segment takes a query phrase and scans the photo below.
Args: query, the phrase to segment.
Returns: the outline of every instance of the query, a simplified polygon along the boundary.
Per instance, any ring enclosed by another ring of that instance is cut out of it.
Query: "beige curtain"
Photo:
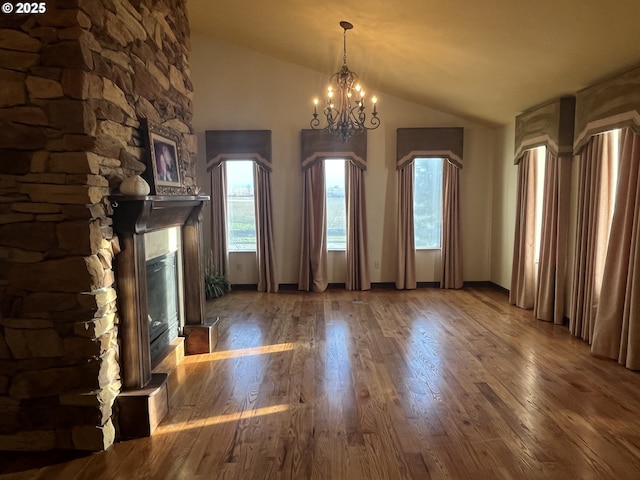
[[[264,292],[278,292],[278,283],[276,277],[277,272],[274,237],[273,217],[272,210],[271,186],[270,171],[261,166],[256,162],[254,162],[254,175],[255,209],[257,244],[256,254],[258,269],[258,285],[257,290]]]
[[[210,261],[218,272],[224,275],[228,275],[229,271],[229,263],[227,243],[226,215],[227,211],[226,199],[227,197],[226,174],[226,168],[223,161],[210,170],[211,204],[211,256]]]
[[[640,370],[640,135],[626,128],[622,133],[620,161],[615,203],[603,275],[604,279],[594,325],[592,348],[593,354],[619,360],[618,362],[633,370]]]
[[[459,179],[460,168],[443,158],[443,203],[442,226],[442,271],[440,288],[453,288],[458,289],[463,287],[462,241],[460,222]]]
[[[571,157],[556,157],[547,148],[543,194],[541,237],[534,314],[539,320],[552,321],[556,324],[562,324],[564,320],[564,315],[566,252],[569,217],[569,206],[571,166]]]
[[[536,164],[534,151],[530,149],[525,151],[518,166],[516,213],[512,272],[509,299],[509,303],[525,309],[533,309],[535,298],[535,223],[535,194]]]
[[[327,272],[326,217],[324,174],[323,161],[317,161],[304,169],[303,192],[303,210],[301,244],[301,252],[298,287],[301,290],[320,292],[326,290],[328,284]]]
[[[398,248],[397,253],[396,288],[401,289],[416,289],[416,270],[415,249],[414,226],[413,196],[414,182],[414,165],[411,163],[406,165],[398,171],[398,180],[397,239]]]
[[[347,222],[346,241],[346,290],[367,290],[371,288],[368,265],[366,207],[364,177],[364,170],[347,159],[346,164],[346,217]]]
[[[614,138],[612,131],[592,137],[580,155],[578,171],[578,216],[576,226],[576,247],[573,274],[573,284],[570,303],[570,329],[571,333],[591,343],[593,338],[593,330],[603,277],[604,262],[609,234],[613,187],[613,170]]]

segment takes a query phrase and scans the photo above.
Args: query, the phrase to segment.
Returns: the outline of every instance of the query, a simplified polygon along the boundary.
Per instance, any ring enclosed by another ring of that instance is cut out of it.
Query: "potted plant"
[[[208,258],[205,267],[204,278],[205,296],[206,300],[211,300],[219,297],[223,295],[231,289],[231,284],[218,270],[213,264],[211,258]]]

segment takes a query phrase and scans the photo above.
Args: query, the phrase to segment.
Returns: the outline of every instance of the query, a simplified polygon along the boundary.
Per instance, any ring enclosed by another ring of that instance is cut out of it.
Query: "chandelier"
[[[340,25],[344,30],[344,45],[343,64],[339,71],[331,77],[325,105],[322,109],[322,113],[326,119],[326,126],[321,127],[318,110],[318,98],[314,98],[313,118],[309,125],[314,129],[326,129],[332,134],[340,137],[345,142],[353,136],[368,130],[376,129],[380,124],[380,120],[377,116],[377,99],[374,95],[371,99],[373,108],[367,125],[367,116],[365,112],[365,91],[359,82],[358,75],[354,72],[350,71],[346,63],[347,52],[346,45],[347,31],[353,28],[353,24],[341,20]]]

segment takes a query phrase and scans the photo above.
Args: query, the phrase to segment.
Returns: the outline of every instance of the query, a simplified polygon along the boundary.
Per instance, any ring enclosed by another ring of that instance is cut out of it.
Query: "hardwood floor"
[[[207,305],[211,314],[221,316],[219,345],[214,354],[187,357],[175,372],[179,386],[171,395],[171,412],[152,437],[116,444],[105,452],[62,461],[46,455],[2,455],[1,478],[59,479],[394,479],[640,479],[640,375],[610,361],[590,357],[588,344],[571,336],[565,328],[534,320],[530,313],[508,305],[505,295],[489,289],[471,288],[460,291],[425,289],[413,291],[377,290],[369,292],[329,291],[323,294],[288,292],[276,294],[236,291]]]

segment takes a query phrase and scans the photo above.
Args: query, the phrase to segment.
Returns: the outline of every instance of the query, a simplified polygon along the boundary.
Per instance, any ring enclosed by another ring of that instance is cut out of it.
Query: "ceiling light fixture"
[[[343,65],[331,78],[327,93],[326,103],[322,110],[327,122],[326,126],[322,127],[318,112],[318,98],[314,98],[313,118],[309,125],[314,129],[326,129],[332,134],[339,136],[345,142],[353,136],[368,130],[376,129],[380,124],[380,120],[377,116],[377,99],[374,95],[371,99],[373,107],[368,123],[365,111],[365,91],[359,82],[358,75],[354,72],[350,71],[346,63],[347,52],[346,47],[346,41],[347,31],[353,28],[353,24],[341,20],[340,25],[344,30],[344,44]]]

